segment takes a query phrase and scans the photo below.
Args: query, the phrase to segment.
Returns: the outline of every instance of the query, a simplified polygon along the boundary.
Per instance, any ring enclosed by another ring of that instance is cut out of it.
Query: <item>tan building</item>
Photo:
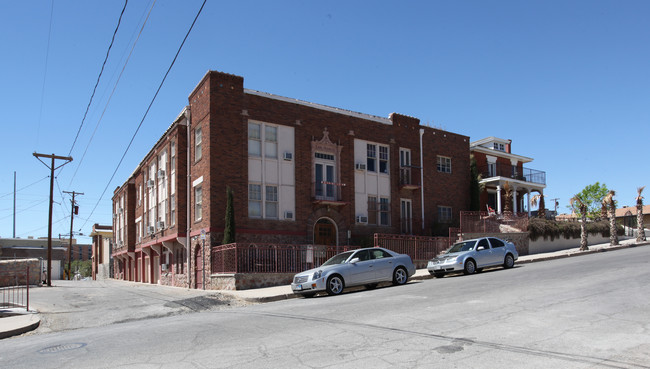
[[[111,225],[104,225],[94,224],[90,235],[92,238],[92,276],[93,280],[100,279],[105,279],[112,278],[113,275],[112,270],[113,265],[112,256],[112,241],[113,233]]]

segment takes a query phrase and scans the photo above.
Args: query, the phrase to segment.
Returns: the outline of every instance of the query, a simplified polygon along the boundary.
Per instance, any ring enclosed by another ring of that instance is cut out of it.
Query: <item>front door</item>
[[[195,273],[196,289],[202,289],[203,287],[203,271],[204,267],[203,262],[204,262],[203,257],[203,252],[201,247],[197,246],[195,254]]]
[[[337,245],[337,234],[335,225],[330,221],[326,219],[320,219],[316,224],[314,230],[314,244],[323,245],[330,245],[334,246]]]

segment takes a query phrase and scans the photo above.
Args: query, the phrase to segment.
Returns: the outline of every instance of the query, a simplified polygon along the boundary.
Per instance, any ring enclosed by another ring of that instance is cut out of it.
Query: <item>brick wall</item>
[[[27,275],[27,269],[29,269],[29,285],[38,285],[41,283],[40,276],[40,259],[18,259],[16,260],[4,260],[0,261],[0,287],[15,286],[17,282],[20,285],[25,284]]]

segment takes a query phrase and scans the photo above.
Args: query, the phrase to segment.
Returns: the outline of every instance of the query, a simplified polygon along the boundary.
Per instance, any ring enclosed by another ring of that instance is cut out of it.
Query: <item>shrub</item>
[[[566,239],[573,238],[579,238],[581,233],[580,226],[580,222],[561,222],[537,218],[531,218],[529,222],[529,236],[531,241],[535,241],[540,238],[553,240],[562,236]],[[600,235],[606,238],[610,236],[609,227],[609,222],[604,220],[605,221],[591,222],[587,222],[586,229],[588,235]],[[617,225],[617,232],[620,236],[624,234],[624,230],[621,225]]]

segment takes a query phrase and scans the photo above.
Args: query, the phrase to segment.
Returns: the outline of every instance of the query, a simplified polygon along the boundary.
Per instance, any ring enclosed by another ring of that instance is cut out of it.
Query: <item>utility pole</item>
[[[52,253],[52,224],[53,202],[54,171],[59,168],[63,166],[74,159],[71,157],[56,156],[55,154],[48,155],[46,154],[41,154],[34,152],[33,155],[35,157],[45,165],[50,171],[50,194],[49,207],[48,230],[48,245],[47,256],[48,260],[47,267],[47,286],[51,288],[51,275]],[[41,157],[46,158],[51,158],[51,166],[50,166],[41,160]],[[65,162],[59,166],[55,168],[55,160],[64,160]]]
[[[61,191],[64,193],[72,194],[71,205],[71,214],[70,233],[68,253],[68,269],[67,267],[68,280],[72,279],[71,278],[71,253],[72,245],[73,227],[74,216],[77,212],[75,210],[79,208],[75,204],[75,195],[83,195],[85,194],[73,191],[72,192],[66,191]]]
[[[14,187],[13,206],[13,238],[17,237],[16,236],[15,232],[16,224],[16,171],[14,171]]]
[[[552,200],[554,204],[554,209],[556,217],[557,215],[557,207],[559,198],[554,198],[549,200]]]

